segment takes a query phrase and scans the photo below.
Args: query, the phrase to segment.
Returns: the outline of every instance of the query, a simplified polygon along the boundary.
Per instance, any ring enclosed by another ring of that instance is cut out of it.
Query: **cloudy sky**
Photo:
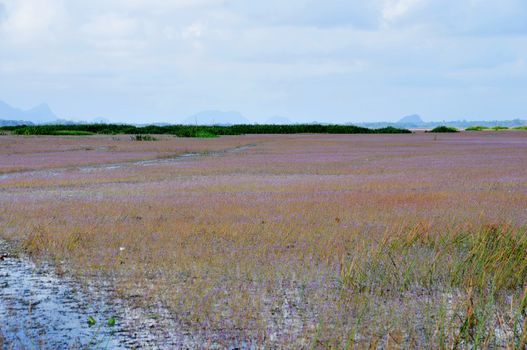
[[[252,121],[263,121],[275,115],[286,117],[293,121],[323,121],[344,122],[396,120],[404,115],[417,113],[427,120],[527,118],[527,0],[269,0],[265,1],[233,0],[0,0],[0,99],[19,107],[27,108],[46,101],[59,116],[75,119],[88,119],[101,116],[116,121],[144,122],[163,121],[175,122],[201,110],[212,109],[239,111]]]

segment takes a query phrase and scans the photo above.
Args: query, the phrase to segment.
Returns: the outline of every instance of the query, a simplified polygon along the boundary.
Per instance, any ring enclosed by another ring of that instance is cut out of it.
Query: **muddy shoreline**
[[[261,348],[256,339],[247,338],[242,332],[217,330],[196,329],[183,324],[161,303],[138,306],[132,300],[119,298],[113,288],[110,280],[97,277],[87,279],[87,283],[81,283],[67,273],[58,273],[55,265],[46,261],[36,263],[27,256],[16,254],[10,244],[0,239],[0,281],[0,348],[16,349],[197,349],[206,347],[208,349],[236,349],[251,350]],[[286,321],[282,324],[275,324],[269,336],[273,338],[278,337],[282,327],[290,328],[296,326],[291,315],[285,315]],[[115,318],[116,324],[112,327],[108,326],[108,318]],[[90,316],[98,322],[90,327],[88,320]],[[286,303],[282,312],[288,314],[290,305]]]
[[[147,310],[131,307],[127,302],[112,295],[110,286],[99,283],[85,286],[67,275],[58,275],[54,266],[48,262],[35,263],[27,256],[14,254],[10,245],[0,240],[0,324],[0,348],[19,349],[89,349],[93,348],[112,349],[127,349],[142,348],[167,349],[176,347],[193,348],[197,346],[190,335],[178,334],[177,327],[166,310],[160,307]],[[108,326],[109,318],[115,318],[115,326]],[[90,326],[88,320],[91,316],[98,323]]]
[[[118,324],[113,327],[108,326],[107,320],[116,314],[115,310],[109,305],[83,291],[80,285],[70,278],[66,277],[59,277],[49,263],[34,264],[28,257],[12,254],[12,249],[4,242],[0,242],[0,251],[3,258],[0,262],[0,332],[3,342],[2,346],[15,349],[36,348],[64,348],[79,349],[100,346],[114,349],[125,348],[126,331]],[[97,325],[90,326],[87,321],[90,316],[99,321]]]

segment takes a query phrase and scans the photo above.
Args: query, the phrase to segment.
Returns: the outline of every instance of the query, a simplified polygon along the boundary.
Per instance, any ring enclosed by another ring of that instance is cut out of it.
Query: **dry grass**
[[[303,348],[402,348],[419,347],[436,348],[503,347],[521,349],[526,336],[524,280],[527,276],[527,209],[527,139],[518,132],[482,133],[390,135],[317,135],[245,136],[200,140],[141,142],[120,141],[117,152],[88,158],[93,163],[123,160],[117,154],[124,153],[132,159],[186,150],[219,150],[251,143],[258,146],[236,152],[141,166],[132,164],[119,168],[96,169],[87,173],[75,168],[55,174],[47,172],[21,174],[0,180],[0,219],[2,234],[33,255],[52,258],[66,270],[90,283],[98,276],[115,285],[115,292],[147,307],[153,303],[164,303],[188,332],[201,332],[220,343],[238,336],[279,347]],[[36,146],[33,138],[13,138],[11,148],[0,155],[3,169],[14,169],[5,158],[34,159],[36,153],[50,148],[56,138],[45,138]],[[109,137],[72,137],[60,142],[65,161],[58,157],[51,165],[70,166],[86,162],[78,157],[78,146],[113,142]],[[50,163],[36,161],[27,168],[50,167]]]

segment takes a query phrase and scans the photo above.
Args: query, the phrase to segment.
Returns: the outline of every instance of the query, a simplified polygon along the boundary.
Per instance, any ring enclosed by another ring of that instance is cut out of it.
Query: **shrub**
[[[512,129],[517,130],[527,130],[527,125],[523,125],[525,126],[517,126],[512,128]]]
[[[456,128],[447,126],[438,126],[429,131],[429,132],[434,133],[454,133],[460,131]]]
[[[505,130],[509,129],[508,127],[497,125],[498,126],[494,126],[490,129],[495,130]]]
[[[150,135],[143,135],[139,134],[137,135],[133,135],[131,136],[131,140],[136,141],[157,141],[157,138],[154,137]]]
[[[49,135],[78,133],[109,134],[133,134],[137,135],[156,134],[169,134],[181,137],[210,137],[224,135],[261,134],[287,134],[310,133],[339,134],[361,134],[412,133],[407,129],[402,129],[393,127],[389,127],[377,129],[372,129],[350,125],[304,124],[277,125],[261,124],[254,124],[223,126],[213,126],[203,125],[199,126],[185,125],[172,125],[162,126],[152,125],[137,127],[139,126],[120,124],[80,124],[78,125],[38,125],[32,126],[24,125],[16,126],[0,127],[0,131],[9,131],[16,135]]]
[[[197,130],[193,137],[202,138],[213,138],[219,136],[215,134],[205,130]]]

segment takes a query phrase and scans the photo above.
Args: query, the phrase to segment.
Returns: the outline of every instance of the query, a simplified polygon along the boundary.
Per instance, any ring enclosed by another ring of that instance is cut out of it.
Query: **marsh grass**
[[[259,145],[235,152],[123,169],[20,175],[2,180],[1,214],[2,236],[16,242],[37,259],[54,259],[66,272],[91,285],[100,280],[112,285],[112,294],[150,313],[153,305],[162,305],[178,327],[172,327],[200,340],[225,347],[242,340],[271,348],[362,349],[373,348],[427,348],[436,349],[501,347],[520,350],[525,337],[525,264],[527,213],[526,179],[527,143],[521,133],[506,131],[498,133],[462,133],[445,135],[432,142],[430,135],[301,135],[203,139],[162,139],[158,142],[126,142],[135,151],[203,145],[224,148],[228,140],[230,148],[250,143]],[[91,136],[71,145],[71,138],[61,138],[69,150],[90,145]],[[24,137],[17,148],[37,153],[38,149]],[[167,325],[161,317],[159,327]]]
[[[343,264],[340,272],[341,292],[343,298],[359,294],[369,298],[395,299],[412,295],[415,299],[433,295],[457,295],[449,302],[438,300],[441,306],[428,321],[433,323],[430,341],[440,348],[487,348],[493,346],[504,346],[511,349],[523,349],[527,338],[525,315],[527,300],[527,287],[521,292],[527,278],[527,231],[517,230],[504,225],[489,224],[472,231],[451,232],[438,235],[430,235],[419,225],[403,234],[386,236],[378,242],[365,242],[348,255],[347,262]],[[506,313],[506,300],[510,300],[510,311]]]
[[[365,242],[356,246],[359,248],[350,253],[346,263],[342,264],[341,283],[355,292],[375,293],[381,295],[387,292],[403,293],[411,289],[423,288],[429,291],[440,286],[444,288],[471,288],[478,291],[486,291],[494,293],[521,288],[527,279],[527,232],[500,225],[489,224],[474,231],[463,231],[455,233],[430,235],[423,231],[421,225],[403,235],[388,234],[378,242]]]

